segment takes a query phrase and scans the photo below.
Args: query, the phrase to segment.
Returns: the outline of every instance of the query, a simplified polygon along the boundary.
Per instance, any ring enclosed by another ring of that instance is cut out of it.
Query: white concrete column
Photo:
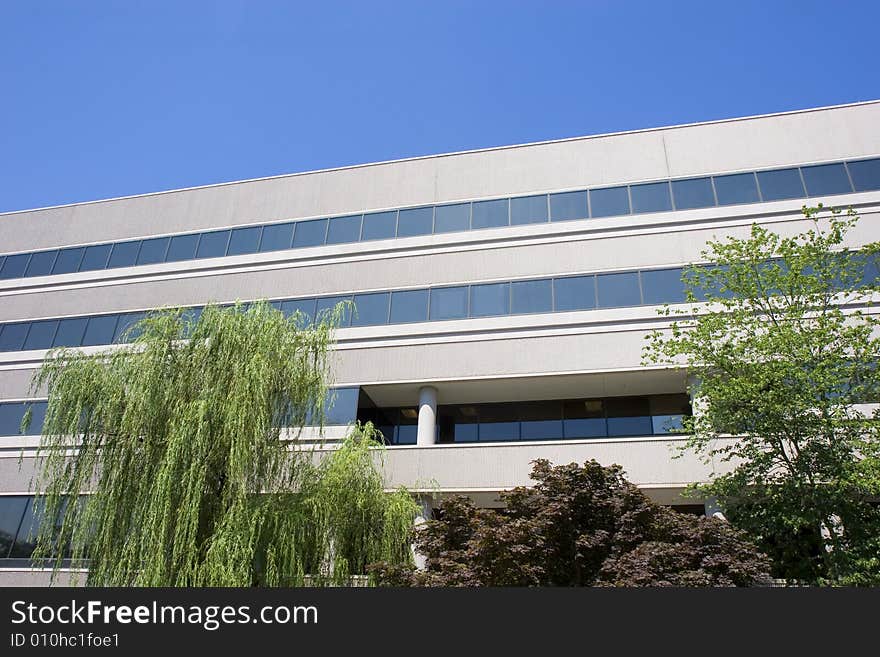
[[[419,404],[417,438],[417,446],[433,445],[436,441],[436,431],[437,389],[431,386],[423,386],[419,392]]]

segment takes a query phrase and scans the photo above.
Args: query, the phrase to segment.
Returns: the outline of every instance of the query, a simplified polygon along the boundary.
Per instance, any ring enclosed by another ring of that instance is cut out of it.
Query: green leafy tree
[[[773,559],[775,576],[811,582],[880,583],[880,477],[878,471],[880,416],[863,403],[879,401],[880,377],[877,367],[880,319],[870,306],[871,295],[878,292],[877,269],[878,242],[850,251],[846,237],[858,223],[855,212],[823,211],[822,205],[802,211],[813,226],[804,233],[786,238],[755,223],[748,237],[709,242],[701,257],[714,265],[689,267],[683,276],[691,306],[661,311],[675,320],[668,329],[653,332],[645,349],[646,363],[685,366],[691,376],[695,412],[684,428],[691,434],[686,444],[726,471],[714,473],[709,483],[700,487],[703,494],[716,497],[730,521],[747,531]]]
[[[43,513],[34,558],[52,558],[56,573],[66,550],[76,561],[87,559],[89,585],[229,586],[343,583],[364,572],[367,563],[378,560],[407,564],[411,559],[410,530],[418,508],[405,490],[386,495],[375,457],[380,446],[372,425],[357,426],[336,452],[321,451],[300,439],[303,425],[322,423],[332,333],[342,307],[313,328],[301,329],[300,317],[287,318],[264,302],[244,308],[207,307],[198,319],[177,310],[154,313],[133,329],[132,343],[95,355],[67,349],[52,351],[33,380],[34,389],[48,388],[49,400],[39,451],[43,466],[36,484]]]
[[[768,582],[769,562],[741,533],[721,520],[682,514],[654,503],[624,477],[620,466],[604,467],[594,461],[553,467],[547,460],[537,460],[532,471],[535,487],[520,487],[499,495],[504,507],[497,510],[476,508],[467,497],[448,498],[440,507],[440,518],[428,522],[417,532],[417,550],[426,557],[426,569],[418,571],[392,564],[375,564],[371,570],[383,585],[413,586],[748,586]]]

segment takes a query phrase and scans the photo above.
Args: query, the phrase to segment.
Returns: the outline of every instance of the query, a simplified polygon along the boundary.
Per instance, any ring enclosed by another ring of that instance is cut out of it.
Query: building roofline
[[[531,142],[433,154],[321,169],[215,183],[114,197],[2,212],[0,217],[39,211],[103,203],[205,189],[287,178],[380,166],[423,160],[514,149],[519,148],[589,140],[602,138],[694,127],[817,112],[852,107],[880,104],[880,98],[864,101],[762,114],[646,128]]]

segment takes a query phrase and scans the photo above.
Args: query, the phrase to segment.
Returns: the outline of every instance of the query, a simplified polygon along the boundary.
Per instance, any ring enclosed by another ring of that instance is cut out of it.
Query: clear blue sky
[[[734,2],[512,1],[313,2],[234,0],[210,2],[4,0],[0,5],[0,212],[412,156],[859,101],[880,97],[879,2],[738,0]]]

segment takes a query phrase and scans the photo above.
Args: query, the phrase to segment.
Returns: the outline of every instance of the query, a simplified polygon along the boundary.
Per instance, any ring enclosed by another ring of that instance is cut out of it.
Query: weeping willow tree
[[[301,317],[286,318],[266,303],[232,308],[208,307],[197,317],[178,310],[159,311],[132,328],[128,344],[94,355],[64,348],[50,353],[32,381],[34,390],[49,389],[49,399],[39,450],[43,466],[35,482],[42,510],[34,559],[49,559],[56,574],[65,555],[88,564],[87,584],[102,586],[220,586],[342,584],[364,571],[367,563],[384,560],[403,564],[411,559],[410,537],[417,506],[405,490],[387,495],[376,455],[382,449],[372,425],[356,426],[335,452],[301,439],[303,425],[322,425],[333,331],[343,310],[337,309],[314,327],[302,328]]]

